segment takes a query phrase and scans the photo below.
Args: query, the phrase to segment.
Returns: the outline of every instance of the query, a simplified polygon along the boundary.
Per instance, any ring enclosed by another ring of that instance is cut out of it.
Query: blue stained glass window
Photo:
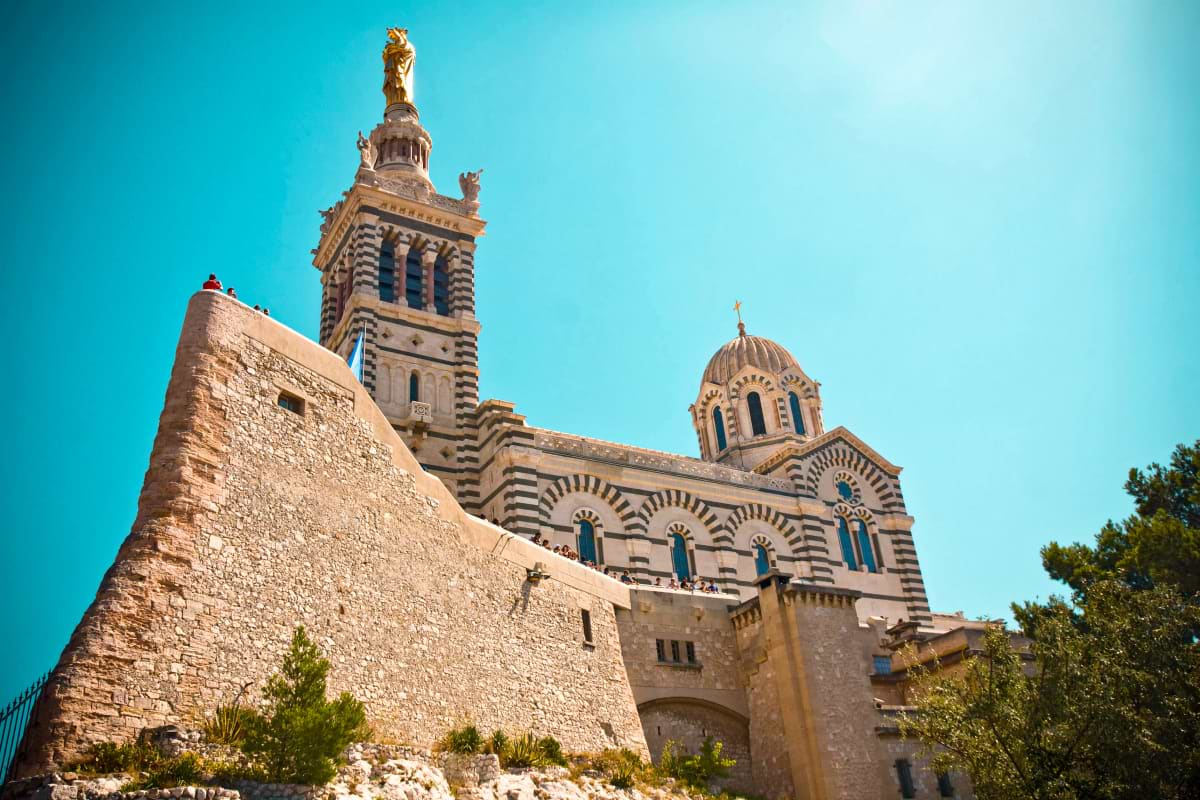
[[[719,408],[714,408],[712,413],[718,452],[725,450],[727,446],[726,437],[723,422],[723,414]]]
[[[867,567],[869,571],[873,573],[878,571],[871,542],[866,523],[862,520],[857,520],[857,534],[859,547],[862,557],[862,561]]]
[[[757,392],[750,392],[747,396],[747,403],[749,411],[752,431],[754,435],[762,435],[766,433],[765,422],[760,398]]]
[[[581,561],[598,562],[594,529],[593,524],[587,520],[580,520],[578,524],[578,550]]]
[[[797,395],[793,392],[789,392],[789,404],[795,432],[799,434],[805,434],[805,430],[802,417],[799,401]]]
[[[855,557],[854,549],[847,523],[844,518],[839,517],[837,521],[839,542],[843,561],[850,570],[855,571],[858,569],[857,561]]]
[[[381,248],[379,262],[379,295],[381,300],[387,302],[394,302],[395,294],[395,258],[393,245],[389,242],[384,242]]]
[[[409,383],[409,398],[410,402],[419,400],[419,379],[418,374],[415,370],[410,376]]]
[[[421,250],[417,247],[410,247],[406,258],[405,279],[405,296],[407,304],[410,308],[419,309],[423,308],[422,295],[422,276],[423,268],[421,260]]]
[[[838,493],[844,500],[849,501],[853,499],[853,490],[847,481],[838,481],[836,485],[836,489]]]
[[[690,580],[691,573],[689,560],[685,537],[681,534],[675,533],[671,535],[672,546],[672,551],[673,569],[678,580]]]
[[[771,566],[767,550],[761,543],[755,545],[755,560],[756,574],[761,576],[770,570]]]
[[[449,277],[447,259],[443,256],[439,256],[436,260],[434,266],[434,303],[437,315],[449,316]]]

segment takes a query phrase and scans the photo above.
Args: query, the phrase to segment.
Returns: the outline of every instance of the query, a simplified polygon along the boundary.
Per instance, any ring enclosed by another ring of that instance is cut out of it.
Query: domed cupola
[[[703,459],[749,470],[765,460],[781,445],[811,438],[823,432],[818,384],[803,372],[794,356],[783,346],[767,338],[746,334],[744,322],[738,321],[738,336],[718,349],[705,367],[697,400],[691,409]]]
[[[703,374],[702,383],[725,384],[748,365],[773,375],[780,374],[790,367],[799,370],[799,364],[792,354],[781,345],[769,339],[745,334],[745,322],[738,322],[739,335],[719,349],[711,358]]]

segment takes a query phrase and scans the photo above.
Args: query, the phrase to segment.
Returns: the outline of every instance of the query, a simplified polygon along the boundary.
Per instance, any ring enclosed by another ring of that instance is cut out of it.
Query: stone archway
[[[728,778],[718,783],[719,787],[754,794],[749,739],[749,720],[741,714],[717,703],[697,698],[681,697],[665,697],[646,701],[637,707],[652,760],[657,763],[668,740],[679,742],[682,748],[690,753],[698,752],[705,738],[709,736],[724,743],[723,755],[737,760]]]

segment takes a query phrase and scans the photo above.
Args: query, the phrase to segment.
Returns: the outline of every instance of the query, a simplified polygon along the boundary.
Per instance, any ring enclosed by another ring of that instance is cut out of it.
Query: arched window
[[[756,574],[760,576],[771,570],[771,565],[767,549],[761,542],[755,544],[755,560]]]
[[[691,580],[691,571],[690,562],[686,539],[680,532],[671,534],[673,570],[677,580]]]
[[[437,315],[449,316],[449,278],[447,258],[440,254],[434,262],[433,276],[434,280],[434,303]]]
[[[727,446],[725,431],[723,421],[723,415],[720,408],[714,407],[712,415],[718,452],[724,451]]]
[[[765,422],[760,398],[757,392],[750,392],[747,396],[747,402],[753,435],[762,435],[766,433]]]
[[[805,434],[805,430],[801,413],[800,403],[795,392],[789,392],[789,404],[795,432],[799,434]]]
[[[577,524],[577,550],[582,561],[598,562],[594,524],[587,519],[580,519]]]
[[[845,480],[836,482],[836,489],[841,498],[847,501],[851,501],[853,498],[853,490],[849,483]]]
[[[422,276],[423,268],[421,256],[423,251],[418,246],[411,246],[406,257],[405,276],[405,296],[407,304],[410,308],[419,309],[423,308],[422,295]]]
[[[853,544],[848,527],[847,522],[844,518],[840,517],[837,520],[839,542],[843,561],[851,571],[857,571],[858,567]]]
[[[394,245],[389,241],[384,241],[381,247],[379,261],[379,296],[382,301],[389,302],[394,302],[395,296],[395,264]]]
[[[869,571],[873,573],[878,572],[871,541],[865,521],[861,520],[857,520],[857,538],[862,561],[866,566]]]
[[[414,402],[420,400],[419,382],[420,384],[418,373],[414,370],[411,374],[409,380],[409,401]]]

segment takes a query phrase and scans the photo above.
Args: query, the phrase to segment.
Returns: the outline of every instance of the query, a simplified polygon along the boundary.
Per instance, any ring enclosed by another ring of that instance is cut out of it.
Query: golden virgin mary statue
[[[388,40],[382,54],[385,76],[383,90],[388,106],[398,103],[414,104],[413,79],[413,69],[415,61],[415,49],[408,40],[406,28],[389,28],[387,32]]]

